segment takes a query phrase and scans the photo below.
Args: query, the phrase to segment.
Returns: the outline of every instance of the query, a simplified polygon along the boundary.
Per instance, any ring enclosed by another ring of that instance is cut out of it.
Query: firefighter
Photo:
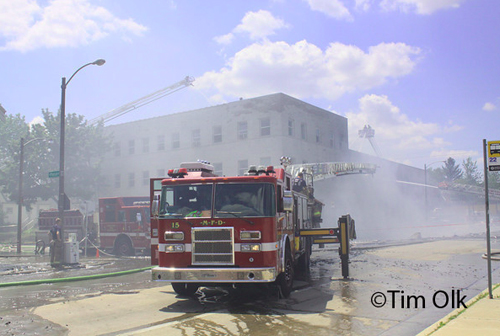
[[[295,191],[300,192],[304,192],[307,186],[305,181],[303,178],[303,174],[304,173],[300,172],[296,175],[298,176],[293,180],[292,190]]]
[[[62,243],[61,236],[61,229],[60,225],[61,221],[60,218],[56,218],[55,223],[49,232],[50,240],[51,238],[50,245],[50,262],[52,266],[60,264],[61,260]]]

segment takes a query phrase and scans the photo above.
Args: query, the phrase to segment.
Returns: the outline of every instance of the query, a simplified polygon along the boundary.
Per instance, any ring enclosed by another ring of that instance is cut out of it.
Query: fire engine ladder
[[[191,77],[187,76],[184,79],[172,85],[162,89],[138,99],[122,106],[112,110],[104,114],[89,121],[89,125],[94,125],[101,121],[104,123],[127,113],[133,110],[141,107],[189,86],[191,86],[195,79]]]
[[[325,163],[298,164],[286,166],[286,171],[290,173],[292,176],[296,176],[298,172],[302,172],[312,177],[314,181],[321,180],[337,176],[353,174],[375,174],[377,166],[375,164],[365,163],[353,163],[331,162]]]
[[[482,187],[463,184],[457,183],[453,183],[451,184],[446,186],[446,188],[439,188],[442,189],[449,190],[451,191],[464,193],[473,194],[479,197],[483,197],[484,199],[485,192],[485,188]],[[488,193],[489,197],[492,199],[500,200],[500,191],[499,189],[495,189],[489,188]]]

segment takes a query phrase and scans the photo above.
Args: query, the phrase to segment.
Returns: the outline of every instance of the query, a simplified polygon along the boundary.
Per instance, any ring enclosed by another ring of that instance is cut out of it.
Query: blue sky
[[[194,0],[189,1],[161,0],[0,0],[0,102],[9,114],[22,114],[29,121],[37,122],[44,107],[55,113],[60,106],[61,78],[68,77],[82,65],[100,58],[107,60],[103,67],[89,66],[78,73],[68,86],[66,112],[85,115],[89,120],[127,103],[177,82],[189,75],[196,79],[193,87],[179,91],[112,121],[118,123],[204,107],[278,92],[282,92],[349,118],[350,148],[374,154],[367,140],[358,138],[356,132],[368,123],[375,129],[375,140],[383,157],[418,167],[453,156],[459,162],[470,156],[482,165],[482,139],[500,140],[500,2],[496,0],[259,0],[246,1]]]

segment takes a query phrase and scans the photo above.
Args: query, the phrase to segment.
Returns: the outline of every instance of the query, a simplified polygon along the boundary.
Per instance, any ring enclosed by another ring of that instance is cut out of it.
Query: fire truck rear
[[[183,295],[193,294],[200,286],[236,285],[246,283],[262,284],[267,283],[277,283],[284,297],[288,297],[292,289],[295,272],[308,272],[311,249],[312,237],[300,236],[299,231],[318,226],[320,221],[321,203],[312,199],[304,192],[291,191],[291,176],[283,168],[263,167],[251,167],[245,176],[219,177],[213,174],[213,167],[205,163],[183,163],[179,169],[169,171],[167,179],[151,179],[152,219],[152,264],[159,264],[152,271],[152,280],[169,281],[177,293]]]
[[[149,197],[111,197],[99,199],[99,226],[100,248],[111,251],[117,255],[133,255],[137,252],[149,251],[150,247],[150,230],[149,221],[150,217],[149,204]]]

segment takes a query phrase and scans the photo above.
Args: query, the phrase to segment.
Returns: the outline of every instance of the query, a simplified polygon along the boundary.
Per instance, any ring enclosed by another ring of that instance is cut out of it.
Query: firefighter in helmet
[[[292,189],[293,191],[302,192],[302,193],[306,191],[307,186],[305,181],[303,178],[303,173],[301,172],[300,171],[297,175],[297,176],[293,181]]]

